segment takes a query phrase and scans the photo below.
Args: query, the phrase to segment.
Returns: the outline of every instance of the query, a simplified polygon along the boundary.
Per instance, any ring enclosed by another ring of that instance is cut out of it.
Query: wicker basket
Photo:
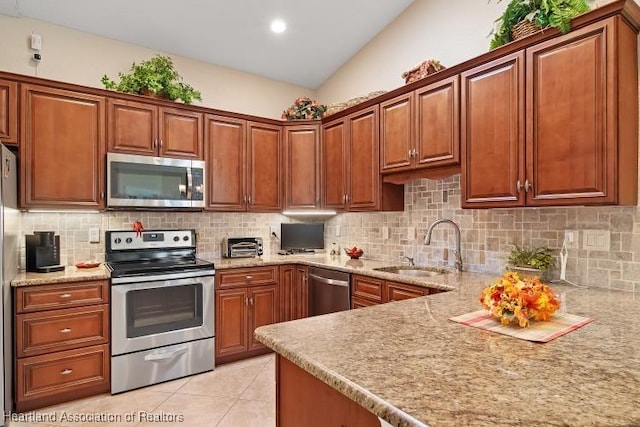
[[[535,33],[542,29],[529,20],[524,20],[513,26],[511,32],[512,40],[517,40],[525,37]]]
[[[405,72],[401,75],[404,80],[405,78],[405,83],[408,84],[426,77],[429,75],[441,70],[445,68],[439,61],[435,60],[426,60],[413,68]]]

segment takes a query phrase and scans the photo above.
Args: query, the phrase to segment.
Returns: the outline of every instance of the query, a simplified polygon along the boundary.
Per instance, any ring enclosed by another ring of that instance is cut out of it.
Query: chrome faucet
[[[429,227],[426,235],[424,241],[424,245],[429,245],[431,241],[431,237],[434,227],[441,223],[446,223],[450,224],[454,227],[456,234],[456,248],[454,253],[456,258],[455,264],[455,268],[461,273],[463,265],[461,254],[461,233],[458,225],[453,221],[449,219],[439,219],[432,223]]]
[[[413,257],[405,256],[400,257],[403,259],[407,259],[409,264],[409,266],[415,266],[414,258]]]

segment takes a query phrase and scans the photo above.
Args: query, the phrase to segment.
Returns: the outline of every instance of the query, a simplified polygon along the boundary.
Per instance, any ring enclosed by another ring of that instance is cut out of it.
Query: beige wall
[[[395,89],[405,84],[400,74],[427,59],[436,59],[446,66],[456,65],[488,51],[490,39],[489,35],[493,27],[495,19],[501,15],[508,1],[486,0],[417,0],[316,90],[317,99],[324,103],[340,102],[375,91]],[[597,0],[590,3],[593,8],[609,3],[615,0]]]
[[[132,63],[147,59],[160,52],[142,47],[77,31],[31,19],[0,15],[0,70],[21,74],[41,77],[61,81],[102,88],[100,79],[104,73],[115,79],[119,71],[126,72]],[[230,69],[172,55],[177,70],[186,82],[202,92],[202,105],[219,109],[279,119],[281,114],[298,96],[314,96],[313,90]],[[35,62],[31,60],[32,52],[29,48],[29,37],[32,32],[42,35],[42,60],[36,69]]]

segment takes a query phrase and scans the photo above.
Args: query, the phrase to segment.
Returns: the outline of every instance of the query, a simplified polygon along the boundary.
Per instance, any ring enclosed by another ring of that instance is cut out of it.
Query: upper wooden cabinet
[[[456,75],[431,84],[384,102],[380,104],[381,120],[380,126],[381,162],[381,173],[403,172],[421,169],[430,169],[455,166],[460,164],[459,113],[459,77]]]
[[[0,142],[6,144],[18,144],[18,85],[16,82],[8,80],[0,79]]]
[[[222,211],[255,211],[259,212],[280,211],[283,205],[282,184],[282,149],[281,126],[260,123],[222,116],[208,115],[205,118],[205,151],[206,155],[208,188],[207,209]]]
[[[185,109],[164,107],[142,102],[130,101],[111,97],[108,102],[108,151],[143,155],[203,159],[203,117],[202,113]]]
[[[403,210],[404,192],[403,186],[382,183],[380,172],[378,105],[374,105],[343,118],[323,125],[323,143],[324,153],[323,179],[325,191],[325,207],[353,211]]]
[[[305,124],[294,126],[284,125],[285,155],[285,208],[294,209],[312,209],[321,207],[321,170],[322,166],[320,136],[320,124]]]
[[[21,184],[20,199],[22,208],[104,208],[105,123],[106,103],[105,98],[78,92],[28,84],[21,84],[21,137],[20,148]]]
[[[462,74],[462,122],[463,168],[462,179],[463,207],[480,207],[615,204],[637,204],[638,101],[636,33],[621,17],[612,17],[472,69]]]

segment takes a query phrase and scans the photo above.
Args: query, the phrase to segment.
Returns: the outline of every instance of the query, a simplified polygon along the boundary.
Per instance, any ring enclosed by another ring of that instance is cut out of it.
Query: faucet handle
[[[403,259],[407,259],[409,263],[409,266],[415,266],[414,259],[413,257],[405,256],[400,257]]]

